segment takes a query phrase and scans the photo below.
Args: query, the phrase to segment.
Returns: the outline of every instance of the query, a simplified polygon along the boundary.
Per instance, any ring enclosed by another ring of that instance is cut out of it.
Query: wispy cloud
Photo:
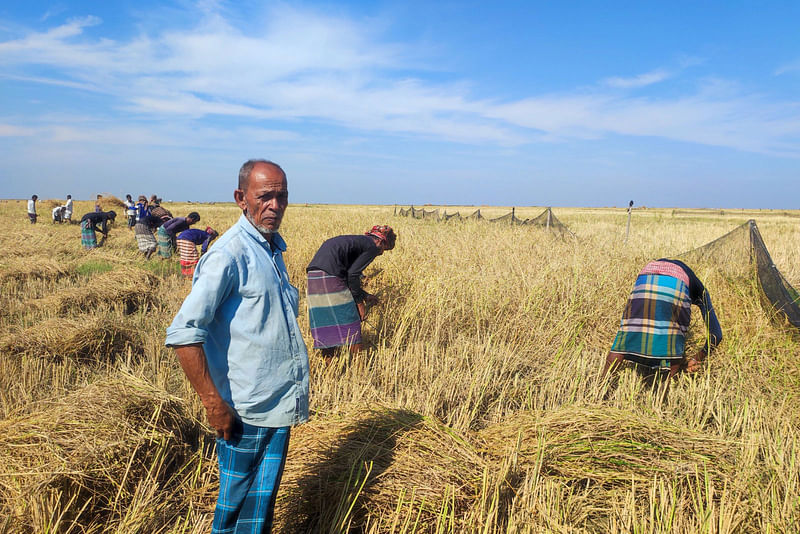
[[[434,62],[419,64],[422,53],[412,45],[389,42],[378,31],[384,24],[279,5],[246,26],[236,23],[213,2],[202,3],[203,18],[190,28],[144,31],[128,41],[89,37],[85,30],[102,22],[90,15],[0,43],[0,60],[5,78],[66,87],[74,90],[101,92],[113,98],[115,111],[149,120],[190,121],[204,117],[227,117],[262,125],[284,140],[294,125],[310,122],[347,128],[357,137],[372,132],[474,144],[509,146],[618,135],[654,137],[787,156],[800,156],[800,111],[793,103],[777,101],[731,86],[700,79],[682,84],[684,94],[657,92],[658,84],[676,76],[676,72],[662,67],[631,77],[609,76],[587,87],[555,93],[535,94],[512,101],[473,97],[470,91],[477,80],[434,81],[421,74],[434,69]],[[81,139],[80,126],[51,125],[52,139],[65,141]],[[117,132],[126,143],[149,143],[162,138],[135,129]],[[111,133],[95,127],[87,131],[85,139],[99,139]],[[647,96],[635,90],[647,87]]]
[[[671,77],[671,73],[663,69],[659,69],[650,72],[630,77],[611,77],[604,80],[602,83],[610,87],[626,89],[645,87],[651,85],[661,82]]]

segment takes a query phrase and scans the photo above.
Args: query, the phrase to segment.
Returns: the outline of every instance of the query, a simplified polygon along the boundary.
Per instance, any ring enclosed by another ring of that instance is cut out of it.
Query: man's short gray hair
[[[266,164],[274,166],[283,174],[284,178],[286,177],[286,173],[278,164],[266,159],[250,159],[243,164],[239,171],[238,184],[238,189],[239,189],[245,192],[249,181],[249,177],[255,164]]]

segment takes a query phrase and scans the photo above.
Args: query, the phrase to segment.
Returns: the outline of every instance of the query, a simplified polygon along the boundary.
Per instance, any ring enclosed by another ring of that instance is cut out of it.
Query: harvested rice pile
[[[451,507],[459,519],[471,506],[479,492],[486,464],[470,444],[436,421],[405,410],[381,408],[369,410],[361,409],[340,417],[323,416],[293,430],[290,449],[276,511],[276,519],[282,532],[315,532],[323,525],[340,525],[345,532],[349,528],[363,528],[368,524],[385,530],[391,517],[408,517],[422,531],[428,531],[444,507]]]
[[[74,319],[58,318],[47,320],[27,328],[15,331],[0,337],[0,353],[7,355],[23,355],[53,358],[57,360],[67,358],[87,362],[97,362],[114,359],[116,355],[124,354],[130,351],[134,354],[141,354],[141,343],[133,330],[113,318],[89,315]]]
[[[100,202],[104,211],[114,210],[118,216],[120,215],[124,216],[124,212],[121,212],[120,209],[125,209],[126,207],[124,202],[116,196],[108,194],[103,194]]]
[[[48,258],[40,258],[35,261],[31,261],[28,257],[24,259],[14,258],[0,265],[0,284],[10,282],[21,283],[32,279],[39,280],[56,280],[68,276],[72,273],[72,269],[61,262]]]
[[[125,517],[127,507],[132,506],[154,490],[157,496],[139,520],[162,526],[166,518],[180,514],[181,510],[176,504],[176,472],[184,463],[198,434],[198,427],[186,416],[182,401],[130,375],[119,375],[83,388],[30,414],[0,421],[0,518],[0,530],[18,532],[43,532],[51,523],[40,515],[41,510],[61,512],[63,520],[86,526],[99,524],[102,517]],[[139,532],[148,532],[147,525],[139,524]]]
[[[97,308],[109,308],[122,307],[122,312],[128,314],[142,308],[146,309],[158,300],[157,293],[159,278],[152,273],[139,269],[122,267],[118,267],[111,271],[94,276],[85,287],[71,288],[60,291],[42,298],[29,301],[31,305],[39,309],[48,310],[59,314],[76,313]]]
[[[734,469],[734,444],[729,440],[671,425],[656,418],[648,418],[636,413],[608,407],[591,407],[570,406],[540,414],[527,412],[516,414],[507,422],[489,427],[480,433],[490,450],[501,454],[520,439],[519,462],[522,467],[531,467],[541,460],[541,471],[547,475],[608,488],[617,485],[629,486],[633,482],[649,483],[655,475],[680,475],[706,471],[717,477],[729,476]],[[543,451],[540,447],[540,436],[547,445]]]

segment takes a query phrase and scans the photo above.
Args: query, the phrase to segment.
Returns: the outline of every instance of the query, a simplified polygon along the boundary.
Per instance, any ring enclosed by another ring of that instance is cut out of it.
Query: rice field
[[[363,231],[375,224],[390,224],[398,233],[397,246],[367,268],[365,287],[381,298],[365,324],[366,352],[341,356],[330,366],[311,352],[311,422],[294,429],[276,512],[276,532],[446,533],[451,532],[798,532],[800,523],[800,337],[766,309],[753,279],[730,268],[736,254],[692,265],[711,293],[726,338],[698,375],[680,376],[667,388],[627,367],[609,381],[598,376],[637,272],[649,259],[675,256],[714,239],[754,217],[777,266],[792,285],[800,286],[800,211],[641,209],[635,211],[626,243],[624,209],[553,209],[579,239],[562,241],[542,229],[475,222],[441,223],[396,217],[392,206],[290,205],[280,231],[290,246],[285,256],[292,282],[305,294],[305,267],[324,238]],[[102,249],[81,250],[79,225],[53,225],[41,202],[39,224],[28,224],[24,201],[0,201],[0,403],[0,532],[95,533],[197,533],[209,531],[218,486],[212,438],[201,406],[171,350],[163,347],[164,332],[191,286],[180,277],[177,262],[147,261],[137,251],[133,235],[119,219]],[[166,204],[176,216],[198,210],[204,224],[224,232],[239,216],[238,207],[229,204]],[[510,207],[480,207],[484,217],[505,215]],[[516,208],[517,218],[536,217],[543,207]],[[75,202],[75,219],[93,209],[93,202]],[[310,347],[307,318],[301,310],[300,323]],[[448,212],[470,213],[475,207],[447,207]],[[702,331],[695,312],[693,333]]]

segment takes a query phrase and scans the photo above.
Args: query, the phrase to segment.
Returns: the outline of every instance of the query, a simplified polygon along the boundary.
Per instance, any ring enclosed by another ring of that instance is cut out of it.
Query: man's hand
[[[230,439],[236,419],[233,411],[228,404],[224,402],[221,398],[217,397],[216,401],[208,401],[205,405],[207,418],[211,426],[216,430],[217,436],[223,438],[226,442]]]
[[[365,301],[361,301],[356,304],[360,320],[363,321],[366,319],[366,310]]]

